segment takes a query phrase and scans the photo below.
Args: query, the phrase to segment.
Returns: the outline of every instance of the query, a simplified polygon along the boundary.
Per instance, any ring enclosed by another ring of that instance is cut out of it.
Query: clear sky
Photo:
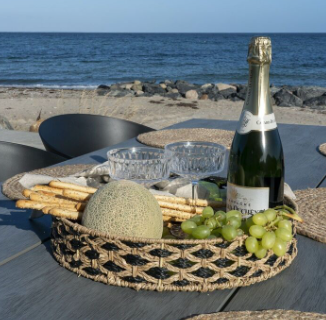
[[[326,32],[326,0],[190,0],[71,0],[0,0],[0,31],[67,32]]]

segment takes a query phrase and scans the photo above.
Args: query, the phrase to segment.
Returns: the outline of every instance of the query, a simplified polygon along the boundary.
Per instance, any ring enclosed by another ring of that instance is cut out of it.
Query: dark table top
[[[45,217],[32,221],[28,220],[30,211],[15,209],[13,202],[0,195],[0,319],[92,319],[173,319],[177,320],[192,314],[205,313],[227,310],[254,310],[282,308],[326,313],[326,305],[323,300],[326,293],[326,267],[326,245],[314,241],[304,237],[298,236],[299,254],[290,267],[271,279],[249,287],[205,293],[163,292],[137,292],[131,289],[109,286],[80,277],[59,266],[52,256],[49,244],[51,218]],[[326,127],[279,124],[279,129],[285,154],[286,180],[294,190],[307,188],[326,187],[324,179],[326,174],[326,158],[317,151],[317,146],[325,141]],[[194,127],[215,128],[234,130],[237,122],[231,121],[196,119],[177,124],[173,128],[190,128]],[[105,161],[107,148],[68,161],[62,164],[96,163]],[[139,143],[132,139],[117,146],[135,146]],[[221,176],[226,174],[226,168]]]

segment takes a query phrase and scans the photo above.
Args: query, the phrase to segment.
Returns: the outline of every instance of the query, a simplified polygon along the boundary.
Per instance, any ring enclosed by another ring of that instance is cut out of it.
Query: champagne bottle
[[[271,101],[269,79],[269,72],[271,60],[271,39],[264,37],[253,37],[249,45],[248,55],[249,71],[249,77],[247,93],[244,105],[233,141],[230,151],[227,184],[227,210],[238,210],[242,212],[244,218],[247,218],[258,212],[283,204],[284,184],[284,162],[282,145],[276,123]]]

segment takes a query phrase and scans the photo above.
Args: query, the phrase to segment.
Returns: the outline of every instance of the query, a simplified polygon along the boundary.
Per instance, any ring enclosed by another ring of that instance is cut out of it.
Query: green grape
[[[253,223],[256,225],[263,226],[267,224],[268,220],[266,216],[262,213],[259,213],[255,214],[252,218]]]
[[[208,206],[206,207],[205,207],[202,213],[202,218],[203,216],[206,220],[206,218],[210,218],[214,216],[214,211],[212,207]]]
[[[192,221],[196,223],[197,225],[198,226],[202,224],[202,217],[200,215],[196,215],[191,218],[189,219]]]
[[[279,220],[278,226],[279,228],[283,228],[289,230],[292,234],[292,225],[291,221],[287,220],[281,220],[280,222]]]
[[[261,243],[262,247],[266,249],[270,249],[274,246],[276,238],[276,236],[274,232],[272,231],[268,232],[267,232],[263,235]]]
[[[276,237],[286,242],[287,242],[293,239],[292,231],[290,231],[284,228],[278,228],[275,232]]]
[[[170,234],[170,229],[167,227],[163,227],[162,237],[163,237]]]
[[[215,235],[217,237],[221,237],[222,228],[220,227],[211,231],[211,235]]]
[[[200,225],[192,231],[192,236],[196,239],[203,239],[207,238],[210,234],[211,233],[209,228],[208,227],[204,225]]]
[[[204,224],[210,228],[211,229],[215,229],[217,226],[217,222],[214,217],[210,217],[212,218],[206,219]]]
[[[192,234],[193,229],[197,228],[197,224],[194,221],[188,220],[182,222],[181,227],[182,231],[188,234]]]
[[[260,245],[259,245],[257,250],[256,250],[254,254],[255,254],[255,256],[259,259],[261,259],[265,257],[267,253],[267,250]]]
[[[244,233],[245,232],[241,229],[237,229],[237,236],[242,236]]]
[[[227,219],[227,224],[232,226],[236,229],[238,229],[241,225],[242,220],[237,218],[238,217],[232,216],[228,218]]]
[[[253,237],[248,237],[245,242],[245,246],[248,252],[253,253],[254,253],[258,250],[259,246],[257,239]]]
[[[242,215],[240,211],[234,210],[232,210],[226,213],[226,217],[227,219],[231,217],[235,217],[241,220],[242,219]]]
[[[227,225],[222,228],[222,232],[221,232],[224,239],[228,241],[231,241],[237,237],[237,233],[236,229],[232,226],[231,225]]]
[[[275,243],[272,249],[274,253],[275,254],[280,257],[284,255],[286,252],[286,242],[278,238],[276,238]]]
[[[177,239],[172,235],[171,234],[163,236],[164,239]]]
[[[217,211],[214,216],[219,222],[224,223],[226,218],[226,214],[222,211]]]
[[[265,215],[268,221],[269,222],[270,222],[274,221],[277,215],[277,214],[276,210],[272,209],[268,209],[264,211],[264,215]]]
[[[256,225],[252,225],[249,229],[249,234],[254,237],[258,239],[261,239],[263,235],[264,235],[266,231],[262,226]]]
[[[246,225],[248,228],[248,229],[253,225],[254,225],[252,218],[253,217],[248,218],[246,221]]]
[[[209,235],[207,239],[215,239],[218,237],[212,234],[210,236]]]

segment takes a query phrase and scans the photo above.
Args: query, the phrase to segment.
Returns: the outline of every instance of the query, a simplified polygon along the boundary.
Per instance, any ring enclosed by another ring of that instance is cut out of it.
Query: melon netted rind
[[[131,181],[122,180],[111,182],[102,187],[91,197],[83,215],[82,224],[86,227],[107,233],[112,236],[129,237],[154,238],[158,239],[162,237],[163,225],[163,221],[161,209],[155,197],[144,187]]]

